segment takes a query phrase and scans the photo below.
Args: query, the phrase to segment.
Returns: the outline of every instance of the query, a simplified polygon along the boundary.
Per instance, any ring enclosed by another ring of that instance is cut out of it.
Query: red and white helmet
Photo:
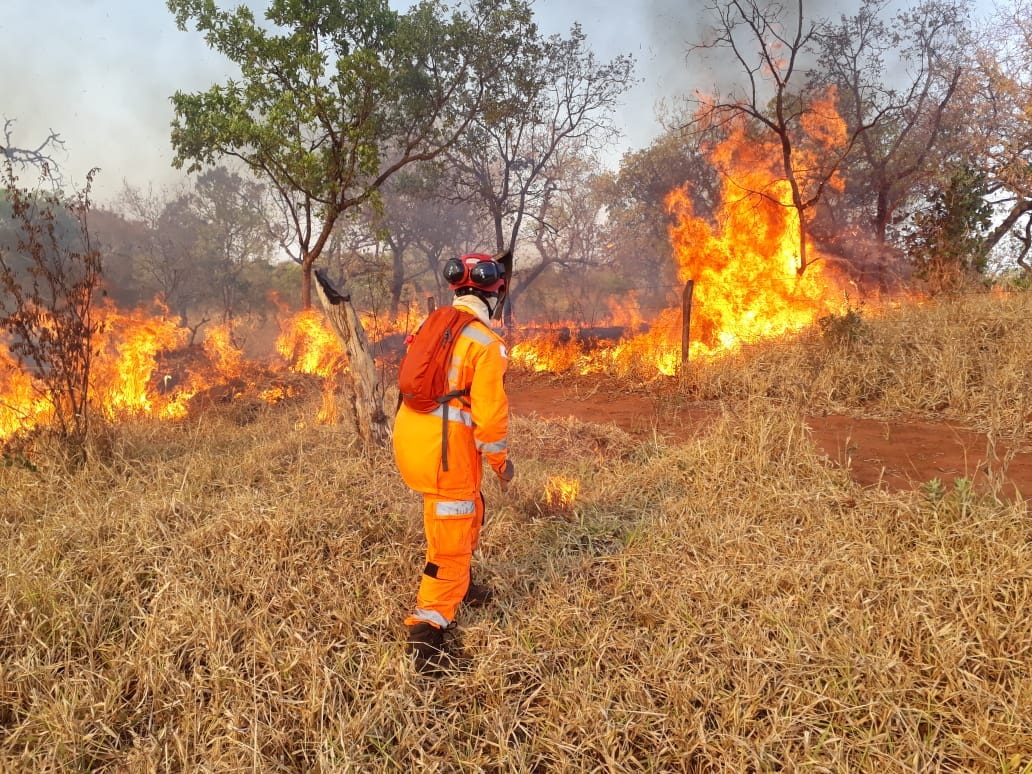
[[[453,290],[468,288],[489,293],[502,294],[506,287],[506,274],[505,267],[490,255],[478,253],[471,253],[458,258],[452,258],[447,261],[443,269],[443,276]]]

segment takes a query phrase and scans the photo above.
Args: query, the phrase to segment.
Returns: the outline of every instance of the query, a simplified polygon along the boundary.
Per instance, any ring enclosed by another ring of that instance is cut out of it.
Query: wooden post
[[[681,359],[682,365],[687,364],[689,359],[690,331],[692,301],[694,286],[694,280],[689,278],[684,289],[682,299],[682,346]]]
[[[379,382],[375,363],[365,330],[346,290],[334,287],[322,270],[315,270],[315,289],[326,316],[345,349],[349,366],[349,373],[354,389],[353,399],[360,438],[367,444],[385,445],[390,436],[389,419],[383,411],[383,385]]]
[[[436,300],[433,295],[428,295],[426,298],[426,306],[428,315],[435,311],[436,307]]]

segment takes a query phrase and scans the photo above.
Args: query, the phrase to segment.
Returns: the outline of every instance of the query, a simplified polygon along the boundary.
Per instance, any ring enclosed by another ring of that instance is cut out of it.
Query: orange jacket
[[[507,366],[507,353],[503,340],[488,326],[485,306],[475,297],[461,296],[453,303],[479,316],[464,328],[455,345],[449,377],[450,389],[470,389],[469,397],[455,398],[448,405],[448,471],[442,469],[442,407],[431,413],[419,413],[402,404],[395,418],[393,441],[395,459],[403,480],[413,490],[461,500],[473,500],[481,489],[483,457],[497,474],[504,471],[507,455],[508,401],[503,382]]]

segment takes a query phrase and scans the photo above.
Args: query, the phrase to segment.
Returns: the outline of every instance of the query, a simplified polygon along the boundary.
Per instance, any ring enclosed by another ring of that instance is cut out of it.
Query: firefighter
[[[395,421],[392,440],[397,467],[407,486],[423,495],[423,521],[427,546],[425,563],[414,609],[406,619],[408,649],[421,673],[435,673],[450,663],[443,633],[454,626],[457,610],[463,602],[471,606],[488,602],[492,595],[490,589],[471,582],[471,562],[484,520],[484,502],[481,492],[484,460],[505,490],[513,477],[514,468],[507,451],[508,401],[503,382],[508,356],[502,339],[494,332],[489,321],[500,316],[507,288],[508,273],[505,256],[498,260],[486,254],[469,254],[447,260],[442,273],[454,293],[453,305],[476,315],[458,334],[447,377],[451,390],[468,392],[430,413],[420,413],[401,403]]]

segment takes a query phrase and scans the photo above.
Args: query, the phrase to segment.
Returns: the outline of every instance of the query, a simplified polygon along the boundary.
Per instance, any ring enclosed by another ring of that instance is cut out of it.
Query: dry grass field
[[[413,599],[423,558],[419,500],[398,481],[388,450],[362,450],[345,427],[315,426],[318,398],[270,406],[225,404],[178,423],[136,422],[104,430],[88,466],[72,473],[40,456],[0,466],[0,771],[652,772],[1032,772],[1032,524],[1028,503],[993,484],[927,482],[904,492],[862,487],[815,449],[802,417],[815,408],[889,417],[895,412],[943,416],[1027,451],[1032,427],[1032,297],[979,298],[835,324],[821,335],[762,349],[693,372],[667,400],[672,407],[708,400],[719,412],[708,431],[675,440],[660,434],[631,435],[611,425],[517,415],[510,432],[517,477],[507,494],[487,485],[488,519],[475,568],[498,592],[493,606],[461,614],[461,646],[470,658],[468,669],[435,680],[416,674],[405,657],[401,619]],[[556,475],[580,482],[577,498],[569,507],[549,502],[545,489]]]

